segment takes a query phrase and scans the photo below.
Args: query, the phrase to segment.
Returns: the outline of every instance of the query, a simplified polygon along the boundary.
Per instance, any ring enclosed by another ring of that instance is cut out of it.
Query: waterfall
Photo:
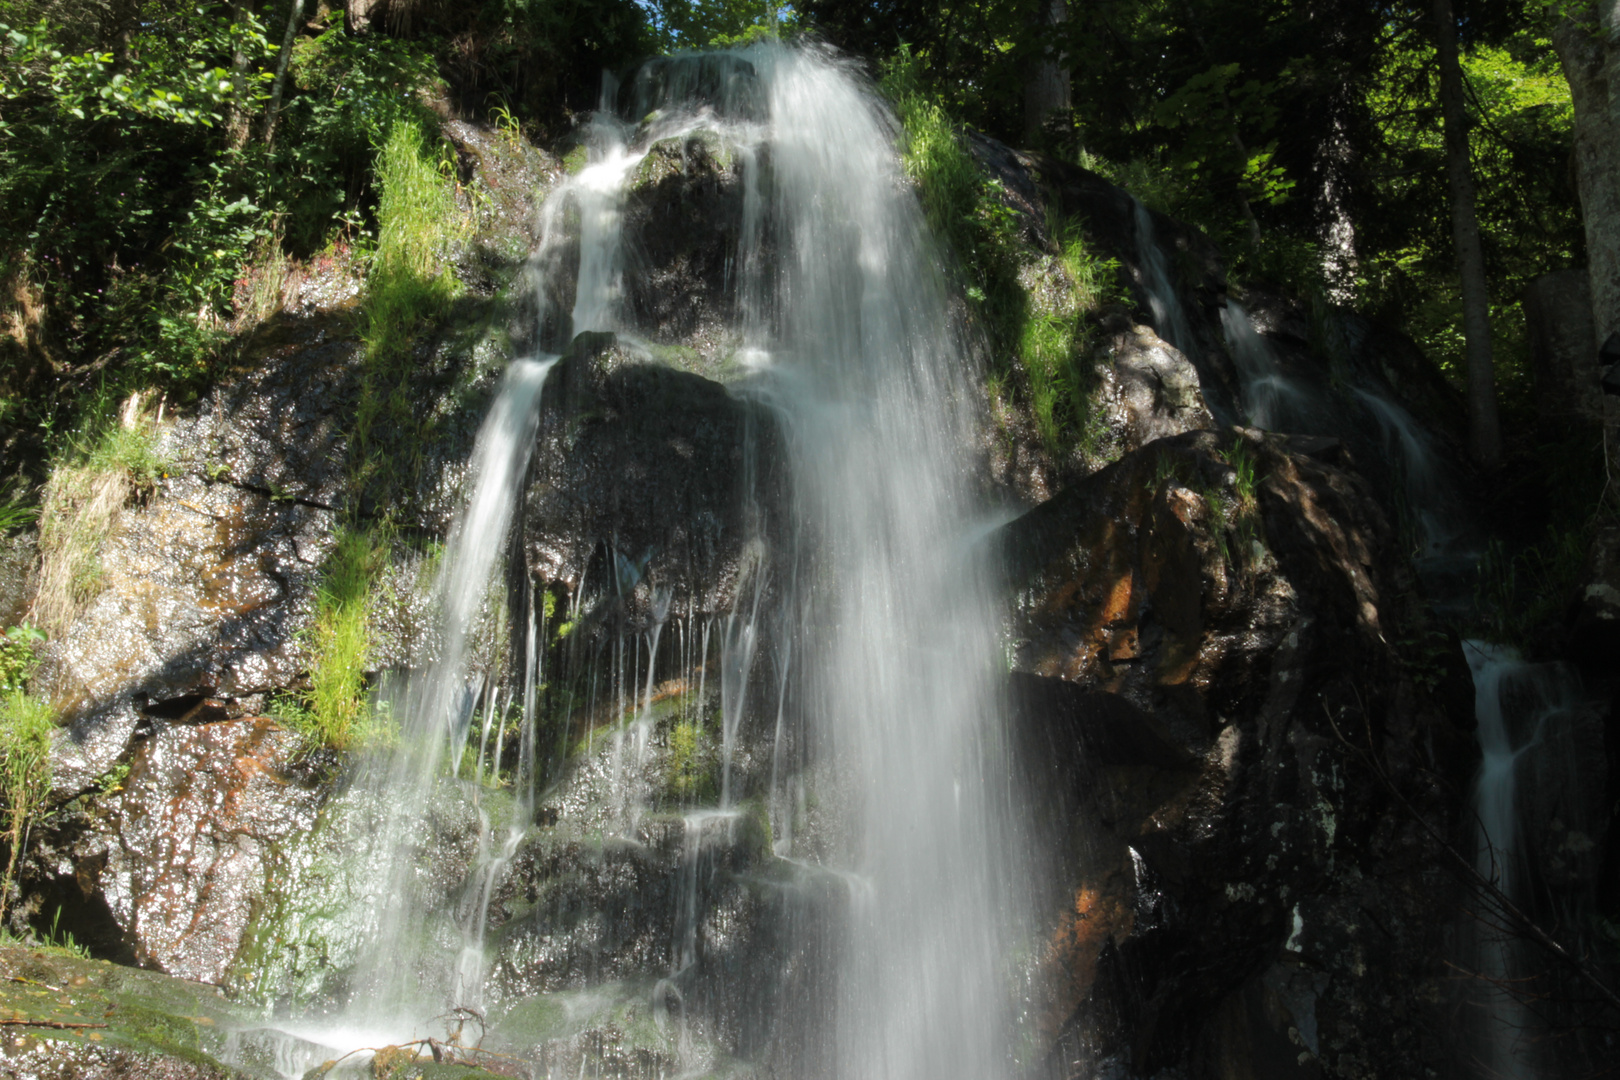
[[[1221,310],[1221,323],[1229,354],[1238,370],[1244,413],[1252,425],[1268,430],[1300,429],[1308,399],[1306,392],[1286,375],[1273,348],[1255,328],[1247,312],[1235,300],[1227,299]]]
[[[1541,752],[1551,723],[1569,712],[1574,700],[1569,676],[1556,664],[1528,664],[1510,647],[1468,639],[1463,647],[1475,685],[1477,734],[1482,760],[1472,799],[1478,823],[1475,853],[1475,870],[1517,904],[1528,906],[1524,888],[1518,782],[1528,758]],[[1519,937],[1511,929],[1484,916],[1475,919],[1472,928],[1475,1003],[1480,1007],[1481,1037],[1470,1040],[1481,1076],[1534,1080],[1538,1021],[1530,1004]]]
[[[421,965],[426,936],[422,905],[412,902],[416,870],[412,848],[430,825],[426,816],[445,754],[469,740],[482,679],[473,681],[468,670],[469,639],[480,616],[498,558],[505,547],[518,490],[534,448],[539,419],[538,402],[555,357],[540,360],[515,360],[508,369],[477,437],[471,461],[472,494],[449,540],[435,590],[439,608],[441,639],[436,657],[396,701],[380,706],[399,720],[397,746],[389,756],[369,762],[360,781],[388,812],[373,843],[382,865],[368,918],[376,927],[375,940],[357,975],[357,990],[345,1020],[359,1029],[395,1033],[400,1019],[432,1003],[432,994],[443,993],[458,1002],[475,1002],[482,979],[482,908],[469,913],[462,926],[469,935],[449,963],[435,966],[446,973],[449,987],[419,986],[399,974]],[[490,816],[479,807],[482,884],[475,890],[486,899],[499,870],[515,851],[531,815],[532,792],[525,792],[498,842]],[[528,764],[535,759],[533,726],[524,724],[521,757]],[[499,741],[492,762],[500,760]]]
[[[784,413],[800,534],[817,537],[808,614],[795,662],[806,667],[807,722],[822,727],[849,782],[851,916],[840,964],[835,1043],[838,1076],[892,1080],[980,1080],[1010,1071],[1001,963],[1020,886],[1017,822],[1009,811],[995,670],[997,617],[987,570],[956,543],[974,523],[968,455],[976,422],[974,379],[961,331],[950,318],[942,269],[915,199],[902,182],[891,141],[894,119],[845,67],[815,52],[766,47],[751,53],[769,93],[771,183],[763,195],[774,262],[746,251],[738,261],[764,277],[741,285],[746,294],[773,298],[744,338],[768,343],[760,390]]]
[[[1416,519],[1415,524],[1422,543],[1421,557],[1432,559],[1448,553],[1459,541],[1461,531],[1448,513],[1455,498],[1453,487],[1427,433],[1409,412],[1383,394],[1355,387],[1354,393],[1376,420],[1381,433],[1386,460],[1399,467],[1408,507]]]
[[[657,819],[680,837],[670,896],[672,939],[648,1004],[660,1032],[677,1023],[680,1060],[691,1051],[687,1012],[705,912],[705,882],[753,805],[770,819],[767,858],[839,884],[833,930],[807,946],[834,954],[832,985],[814,1030],[795,1029],[813,1069],[849,1080],[988,1080],[1014,1071],[1014,948],[1024,940],[1030,864],[1008,769],[997,604],[971,471],[983,400],[965,331],[954,319],[939,251],[897,163],[894,118],[850,65],[823,51],[766,44],[651,63],[632,88],[639,128],[604,114],[590,125],[588,163],[547,197],[533,266],[543,340],[595,329],[637,334],[626,298],[625,197],[639,165],[657,141],[698,131],[718,136],[740,171],[743,194],[732,278],[738,316],[731,332],[742,376],[733,388],[779,417],[791,493],[787,540],[749,539],[730,613],[682,614],[669,588],[644,579],[648,556],[611,549],[606,571],[616,596],[651,590],[651,623],[616,638],[602,663],[615,725],[609,734],[581,733],[612,803],[590,827],[622,844],[644,845],[645,790],[633,778],[650,754],[661,640],[669,621],[698,709],[717,690],[722,764],[714,803]],[[534,741],[546,640],[530,603],[521,672],[474,674],[470,643],[495,607],[489,596],[537,436],[540,391],[553,360],[514,361],[476,440],[468,505],[447,546],[437,589],[442,616],[438,652],[392,705],[401,727],[396,748],[364,769],[359,781],[388,813],[369,843],[379,868],[362,918],[374,932],[341,1021],[309,1036],[319,1047],[420,1037],[447,1009],[484,1004],[491,898],[535,829],[539,753]],[[447,799],[476,821],[478,856],[452,912],[432,912],[420,851]],[[514,708],[521,745],[511,801],[479,800],[483,783],[499,777]],[[802,844],[794,820],[814,796],[836,805],[832,841]],[[734,761],[748,726],[767,748],[769,786],[738,773]],[[787,742],[820,756],[814,781],[782,753]]]
[[[1161,338],[1191,359],[1194,340],[1178,290],[1173,283],[1164,253],[1157,241],[1151,213],[1141,202],[1133,199],[1136,244],[1140,271],[1139,283],[1148,298],[1156,330]]]

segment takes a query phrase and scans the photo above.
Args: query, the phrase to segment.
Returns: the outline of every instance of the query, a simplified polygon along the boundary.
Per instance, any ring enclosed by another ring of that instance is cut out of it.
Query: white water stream
[[[970,493],[968,456],[978,419],[969,354],[949,311],[940,262],[914,197],[903,184],[890,138],[894,120],[844,68],[812,52],[767,49],[753,55],[769,92],[771,185],[762,195],[780,254],[773,264],[749,251],[739,261],[764,280],[743,282],[744,294],[773,298],[744,338],[764,343],[773,361],[762,373],[763,389],[785,414],[798,520],[818,538],[811,591],[797,600],[814,608],[794,662],[807,665],[808,723],[822,725],[848,778],[851,848],[844,869],[864,884],[851,890],[852,916],[841,961],[835,1041],[837,1075],[854,1080],[986,1080],[1009,1072],[1003,962],[1022,890],[1019,823],[1009,807],[995,670],[997,617],[986,567],[962,555],[958,544],[979,511]]]
[[[1482,760],[1472,800],[1478,821],[1475,869],[1515,903],[1525,905],[1518,798],[1519,778],[1529,757],[1541,751],[1549,723],[1572,708],[1574,687],[1559,665],[1526,663],[1514,648],[1470,639],[1463,644],[1475,686],[1477,734]],[[1536,1067],[1536,1047],[1541,1035],[1525,981],[1520,934],[1487,915],[1472,923],[1474,979],[1472,999],[1477,1006],[1480,1037],[1475,1041],[1475,1065],[1482,1077],[1533,1080],[1541,1074]]]
[[[1156,331],[1162,339],[1190,358],[1194,340],[1179,293],[1173,282],[1165,255],[1156,238],[1152,215],[1141,201],[1133,200],[1136,243],[1142,277],[1140,284],[1148,297]]]
[[[760,797],[771,819],[775,856],[796,865],[818,858],[830,879],[849,883],[845,916],[837,934],[831,1029],[811,1033],[829,1072],[847,1080],[989,1080],[1012,1073],[1009,946],[1023,931],[1023,832],[1008,780],[997,666],[999,618],[982,549],[966,541],[980,512],[969,477],[981,399],[963,332],[950,315],[943,264],[896,162],[893,118],[849,66],[819,51],[763,43],[725,55],[735,95],[701,104],[678,97],[687,69],[671,61],[654,121],[635,132],[610,116],[591,126],[589,163],[547,199],[536,260],[543,322],[633,335],[625,305],[625,189],[654,142],[701,129],[719,136],[740,163],[744,192],[735,269],[738,357],[751,375],[739,392],[756,395],[779,415],[788,452],[797,550],[769,552],[756,540],[731,614],[680,629],[702,645],[692,671],[702,700],[715,638],[723,763],[718,805],[685,813],[669,966],[650,1002],[661,1030],[676,1010],[682,1044],[688,1038],[681,978],[695,963],[704,852],[732,834],[742,797]],[[398,748],[362,778],[391,809],[373,844],[385,859],[365,918],[375,933],[344,1017],[306,1035],[327,1046],[419,1038],[448,1007],[480,1005],[489,961],[485,933],[490,897],[532,828],[539,755],[533,741],[541,658],[532,646],[515,688],[502,694],[469,671],[468,643],[486,610],[536,436],[539,395],[552,361],[514,361],[477,439],[469,504],[447,548],[438,590],[443,613],[440,652],[393,709],[402,726]],[[434,935],[422,897],[419,844],[434,826],[431,808],[471,747],[474,782],[499,765],[514,696],[521,695],[517,805],[499,821],[481,805],[478,861],[458,912],[459,946]],[[655,621],[642,637],[619,640],[612,657],[620,714],[636,718],[614,731],[615,834],[631,841],[643,808],[627,777],[648,751],[656,663],[671,596],[654,592]],[[779,754],[788,726],[802,727],[832,759],[845,841],[815,855],[795,849],[794,817],[806,804],[802,776],[786,777]],[[733,766],[742,724],[773,725],[770,791],[740,792]],[[770,634],[775,702],[751,701],[755,661]],[[636,588],[642,571],[634,556],[613,552],[619,588]],[[575,273],[569,314],[555,301]],[[789,715],[790,680],[803,698]]]
[[[1246,310],[1234,300],[1227,299],[1222,307],[1220,318],[1229,353],[1238,371],[1244,412],[1250,424],[1268,430],[1299,430],[1309,399],[1305,390],[1287,376],[1271,345],[1256,329]]]

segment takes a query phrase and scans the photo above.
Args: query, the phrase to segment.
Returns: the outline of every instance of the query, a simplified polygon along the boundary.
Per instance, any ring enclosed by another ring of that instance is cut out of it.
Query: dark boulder
[[[1018,602],[1013,679],[1030,787],[1066,884],[1049,901],[1040,1019],[1055,1075],[1083,1075],[1109,1057],[1140,1075],[1236,1055],[1256,1070],[1290,1044],[1294,1061],[1333,1070],[1343,1054],[1364,1054],[1443,985],[1426,904],[1452,888],[1437,870],[1430,838],[1391,793],[1396,790],[1442,825],[1449,820],[1433,771],[1461,779],[1468,761],[1465,731],[1419,690],[1406,659],[1389,645],[1423,623],[1379,505],[1355,476],[1319,459],[1331,450],[1252,432],[1201,432],[1158,441],[1062,492],[1005,528],[1002,541]],[[1407,1041],[1396,1056],[1441,1061],[1440,1043]],[[1363,921],[1344,923],[1345,907],[1371,911]]]

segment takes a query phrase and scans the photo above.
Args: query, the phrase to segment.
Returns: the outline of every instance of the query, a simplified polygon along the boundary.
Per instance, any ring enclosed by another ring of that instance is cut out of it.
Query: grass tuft
[[[454,183],[418,121],[397,120],[378,152],[376,166],[379,192],[377,244],[370,260],[361,330],[366,356],[365,374],[353,432],[361,483],[399,472],[399,454],[384,455],[377,445],[383,431],[412,447],[423,420],[416,388],[413,348],[422,331],[456,298],[460,287],[446,264],[452,247],[467,232],[466,218],[456,203]]]
[[[35,624],[52,636],[61,636],[77,615],[102,589],[101,550],[130,497],[153,490],[168,466],[157,449],[156,426],[143,413],[144,397],[136,393],[115,415],[105,401],[90,412],[90,418],[53,468],[38,511],[40,566],[39,586],[32,613]]]
[[[8,850],[4,879],[0,883],[0,922],[13,897],[15,869],[30,825],[35,820],[49,793],[51,784],[50,752],[55,725],[54,713],[46,703],[18,686],[0,692],[0,807]]]
[[[317,593],[317,613],[305,639],[311,657],[308,688],[294,699],[281,701],[275,714],[300,734],[309,747],[323,746],[345,752],[371,742],[377,722],[366,693],[366,675],[371,659],[371,616],[374,587],[388,561],[390,546],[387,536],[353,529],[340,532]]]

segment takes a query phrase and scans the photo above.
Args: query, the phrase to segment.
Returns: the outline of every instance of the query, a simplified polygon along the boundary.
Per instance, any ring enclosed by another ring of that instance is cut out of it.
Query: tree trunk
[[[374,22],[380,13],[378,9],[382,6],[380,0],[344,0],[346,29],[351,33],[365,33],[373,28]]]
[[[1574,108],[1575,164],[1587,253],[1594,341],[1599,346],[1620,329],[1620,7],[1611,2],[1599,6],[1588,0],[1574,4],[1553,28],[1552,38],[1569,85]],[[1620,398],[1604,394],[1602,402],[1609,475],[1620,478]],[[1620,492],[1610,487],[1604,497],[1615,498]]]
[[[245,100],[247,89],[246,79],[249,62],[239,35],[234,42],[231,64],[232,97],[228,114],[227,133],[231,146],[238,148],[244,146],[248,140],[250,127],[248,106]],[[247,20],[248,12],[243,0],[232,0],[229,6],[233,22],[239,33]]]
[[[302,15],[304,0],[290,0],[289,15],[277,62],[277,69],[267,108],[264,136],[267,145],[273,145],[274,135],[284,91],[285,80],[298,25]]]
[[[1451,201],[1454,245],[1460,274],[1467,369],[1467,393],[1471,455],[1482,468],[1494,469],[1501,464],[1502,448],[1492,364],[1488,294],[1471,167],[1462,75],[1459,62],[1457,27],[1450,0],[1433,0],[1444,134]]]
[[[1596,342],[1601,342],[1620,327],[1620,10],[1605,4],[1601,17],[1589,0],[1575,8],[1554,27],[1552,37],[1570,88],[1574,106],[1575,166],[1587,249]]]
[[[1038,139],[1048,118],[1053,114],[1070,108],[1070,80],[1066,58],[1054,45],[1044,44],[1040,49],[1026,76],[1024,92],[1026,139],[1031,145]],[[1035,19],[1037,42],[1049,39],[1049,30],[1067,21],[1067,0],[1040,0],[1040,7]]]

